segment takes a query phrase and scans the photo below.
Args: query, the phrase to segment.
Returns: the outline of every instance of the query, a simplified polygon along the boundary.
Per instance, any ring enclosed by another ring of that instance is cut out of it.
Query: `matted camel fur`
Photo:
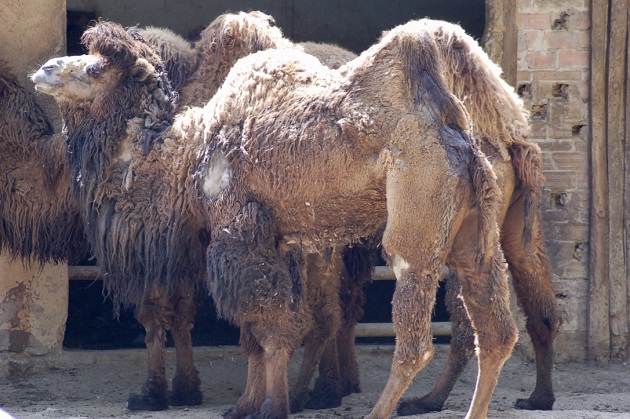
[[[219,311],[241,327],[241,342],[250,359],[246,392],[226,417],[243,417],[254,414],[272,417],[288,417],[289,407],[286,369],[290,354],[302,339],[301,327],[309,314],[301,298],[308,283],[302,280],[293,252],[310,253],[349,243],[374,233],[385,224],[383,247],[398,278],[393,315],[398,340],[389,381],[370,417],[388,417],[416,372],[431,359],[430,315],[442,266],[445,262],[461,279],[463,296],[477,335],[480,374],[469,416],[484,417],[500,370],[516,339],[516,328],[509,311],[505,265],[499,243],[500,191],[491,167],[468,133],[471,124],[464,108],[445,85],[434,39],[415,21],[395,29],[340,72],[323,67],[315,58],[295,51],[269,49],[239,60],[211,102],[203,108],[191,108],[174,118],[173,92],[158,55],[118,26],[102,22],[83,35],[90,55],[52,59],[32,77],[38,89],[57,99],[67,128],[71,166],[83,181],[72,184],[75,195],[86,197],[82,211],[96,220],[105,212],[116,221],[134,218],[119,211],[131,209],[147,226],[168,225],[167,238],[188,237],[186,223],[209,229],[208,282]],[[146,271],[161,272],[160,261],[150,255],[143,260]],[[165,260],[177,255],[177,246],[165,246]],[[101,188],[95,179],[108,180]]]

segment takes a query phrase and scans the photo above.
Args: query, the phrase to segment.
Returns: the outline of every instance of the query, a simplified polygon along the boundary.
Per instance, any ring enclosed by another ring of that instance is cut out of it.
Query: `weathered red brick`
[[[586,50],[558,50],[558,69],[585,68],[589,68],[590,64],[590,51]]]
[[[573,71],[544,71],[536,72],[535,75],[537,80],[558,81],[558,82],[565,81],[569,82],[574,81],[583,80],[583,72],[577,71],[571,70]]]
[[[532,69],[551,70],[558,68],[558,55],[556,51],[535,51],[526,53],[526,61],[528,68]]]
[[[582,11],[575,11],[571,13],[568,19],[569,21],[569,30],[585,30],[589,29],[591,24],[590,17],[590,13],[587,9]]]
[[[579,42],[579,38],[575,36],[575,33],[568,31],[549,30],[543,32],[542,43],[543,48],[558,49],[575,49],[580,47]]]
[[[518,28],[523,29],[549,29],[551,26],[551,17],[549,13],[526,13],[517,15],[517,24]]]
[[[563,153],[557,152],[552,154],[553,159],[555,166],[557,170],[569,170],[582,171],[588,169],[588,155],[585,153]]]
[[[573,190],[577,188],[576,174],[574,172],[566,171],[548,171],[543,173],[546,178],[545,187],[552,189],[561,190]]]

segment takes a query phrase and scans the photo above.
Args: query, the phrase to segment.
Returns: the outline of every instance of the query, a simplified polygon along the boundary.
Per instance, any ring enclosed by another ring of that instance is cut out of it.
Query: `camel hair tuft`
[[[476,331],[479,377],[469,416],[485,417],[502,363],[508,358],[518,335],[509,309],[507,281],[497,222],[500,206],[500,191],[491,166],[470,136],[470,120],[463,105],[450,92],[445,83],[435,41],[417,21],[400,26],[338,72],[322,66],[314,57],[292,50],[267,50],[239,59],[214,97],[204,108],[189,108],[172,119],[171,89],[156,55],[118,26],[103,21],[83,35],[90,55],[52,59],[32,77],[39,91],[52,95],[60,104],[72,153],[70,163],[83,177],[72,187],[83,203],[83,215],[97,220],[107,212],[112,220],[142,218],[145,225],[166,225],[169,237],[191,245],[188,227],[209,230],[207,254],[208,282],[219,311],[241,327],[241,344],[249,357],[248,388],[226,418],[289,416],[287,373],[289,357],[301,340],[308,311],[303,303],[303,290],[309,287],[301,256],[356,242],[384,227],[383,249],[398,278],[393,313],[397,342],[389,380],[370,417],[388,417],[413,377],[433,356],[429,320],[443,263],[460,277],[462,295]],[[145,270],[158,272],[163,260],[147,256],[142,261]],[[107,181],[99,188],[93,181],[96,176]]]

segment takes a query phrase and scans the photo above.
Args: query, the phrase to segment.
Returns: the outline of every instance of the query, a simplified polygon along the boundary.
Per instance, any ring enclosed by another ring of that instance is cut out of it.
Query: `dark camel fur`
[[[26,263],[57,263],[68,260],[71,256],[88,254],[78,209],[69,195],[69,173],[66,166],[60,163],[65,152],[65,145],[61,136],[55,136],[51,122],[33,94],[20,85],[7,64],[0,61],[0,158],[0,251],[7,251],[14,258],[20,258]]]
[[[77,102],[59,101],[67,134],[65,151],[58,158],[70,167],[70,179],[66,184],[87,228],[86,235],[103,274],[104,293],[112,298],[116,310],[122,305],[135,307],[134,315],[143,325],[146,331],[145,341],[148,355],[148,374],[140,394],[131,394],[126,405],[131,410],[165,410],[169,405],[197,405],[202,403],[198,373],[193,364],[191,335],[196,307],[194,300],[196,290],[202,288],[205,281],[205,251],[207,235],[203,228],[177,211],[165,213],[161,203],[165,201],[172,207],[182,206],[181,197],[173,188],[173,179],[146,176],[137,170],[135,160],[144,155],[145,150],[133,148],[136,144],[116,141],[127,131],[125,116],[137,111],[138,105],[126,101],[127,96],[133,97],[146,91],[131,90],[108,96],[104,101],[88,101],[80,95],[66,98]],[[151,114],[143,115],[151,129],[146,131],[142,140],[146,150],[168,122],[162,119],[169,114],[170,97],[162,96],[154,98],[165,110],[155,107]],[[170,393],[166,376],[165,355],[166,334],[170,329],[176,349],[177,368]],[[53,59],[42,68],[43,73],[50,73],[59,64]],[[89,71],[96,76],[100,69],[95,66]],[[159,192],[150,194],[146,191],[154,188]],[[113,108],[119,113],[111,115]],[[148,55],[153,53],[145,46]]]
[[[226,417],[287,417],[289,413],[287,370],[289,356],[302,339],[308,313],[302,299],[307,287],[292,252],[321,253],[371,235],[385,224],[383,247],[398,278],[393,313],[397,342],[390,378],[370,417],[388,417],[411,380],[432,356],[430,316],[443,263],[461,277],[463,297],[477,336],[480,375],[469,413],[470,417],[485,417],[498,375],[516,340],[516,329],[509,310],[507,283],[496,221],[500,205],[500,191],[488,162],[467,133],[470,124],[465,110],[444,84],[435,42],[416,21],[397,28],[340,72],[322,67],[316,59],[295,51],[273,50],[256,53],[237,62],[214,99],[205,108],[192,108],[173,119],[173,94],[158,56],[117,25],[102,23],[83,34],[90,56],[54,58],[32,77],[38,89],[57,98],[68,128],[72,167],[81,173],[85,183],[74,188],[88,190],[95,177],[107,180],[105,190],[117,199],[112,214],[128,206],[170,221],[170,235],[186,234],[180,219],[209,228],[211,235],[207,253],[209,284],[219,312],[241,327],[241,342],[249,357],[248,381],[244,395]],[[145,269],[154,271],[157,258],[143,257]],[[134,191],[148,200],[128,200]],[[174,248],[167,247],[165,257],[168,261]],[[180,199],[164,199],[171,192]]]

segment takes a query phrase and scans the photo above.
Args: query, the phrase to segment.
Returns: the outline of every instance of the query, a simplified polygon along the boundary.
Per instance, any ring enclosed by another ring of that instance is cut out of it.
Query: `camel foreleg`
[[[203,400],[203,396],[200,390],[200,383],[199,374],[194,365],[191,334],[191,331],[194,325],[194,319],[196,311],[196,306],[193,293],[194,291],[192,286],[185,286],[179,289],[175,298],[175,309],[173,325],[171,330],[176,352],[176,372],[172,382],[172,389],[169,395],[169,404],[173,406],[187,406],[200,405]]]
[[[168,297],[164,289],[154,286],[146,299],[135,307],[135,317],[143,324],[146,332],[145,341],[148,358],[148,375],[140,394],[133,394],[128,398],[127,405],[128,410],[148,410],[153,411],[164,410],[168,409],[168,384],[165,369],[165,352],[166,334],[171,325],[174,313],[172,301]]]

